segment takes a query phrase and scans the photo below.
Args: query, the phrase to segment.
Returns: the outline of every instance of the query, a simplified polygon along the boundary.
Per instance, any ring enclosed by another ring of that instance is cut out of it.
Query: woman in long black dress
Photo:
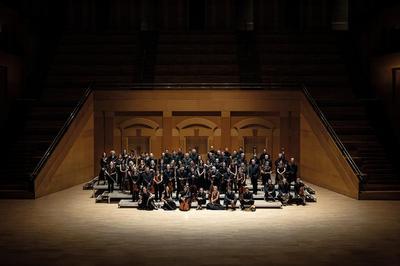
[[[140,200],[139,202],[138,209],[145,210],[152,210],[157,209],[156,204],[155,206],[154,198],[155,196],[148,191],[146,187],[143,187]]]

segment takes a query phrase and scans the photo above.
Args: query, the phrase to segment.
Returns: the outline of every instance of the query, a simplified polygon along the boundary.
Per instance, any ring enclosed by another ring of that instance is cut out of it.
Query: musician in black
[[[278,186],[277,199],[285,206],[287,205],[290,199],[290,185],[285,178],[281,181],[283,182],[279,182]]]
[[[157,169],[156,171],[153,180],[154,191],[155,195],[155,200],[158,201],[162,199],[162,195],[164,188],[163,180],[163,176]]]
[[[206,202],[207,196],[202,187],[200,187],[200,188],[197,192],[195,199],[197,202],[198,203],[197,210],[202,210],[204,204],[205,206]]]
[[[179,196],[179,192],[180,193],[183,191],[186,184],[187,178],[187,172],[184,167],[185,166],[181,166],[178,170],[176,174],[177,182],[177,188],[176,199],[178,200]]]
[[[249,176],[251,180],[253,188],[253,194],[257,194],[257,190],[258,180],[260,172],[259,166],[256,163],[255,159],[252,159],[249,168],[248,167]]]
[[[264,187],[264,199],[267,201],[275,201],[275,185],[273,184],[271,179],[269,179],[267,183]]]
[[[154,176],[154,172],[150,171],[150,168],[147,166],[146,166],[144,171],[141,176],[142,185],[148,189],[151,187]]]
[[[217,186],[213,186],[212,190],[210,193],[209,202],[207,205],[207,209],[214,210],[223,210],[224,208],[220,203],[220,194]]]
[[[224,204],[227,210],[230,206],[232,209],[232,210],[236,210],[236,208],[237,198],[235,194],[232,190],[230,186],[228,186],[227,191],[225,194],[224,203]]]
[[[276,179],[275,179],[277,183],[281,182],[286,176],[286,170],[287,172],[286,165],[282,162],[284,161],[279,161],[277,166],[276,169]]]
[[[169,192],[172,193],[175,188],[175,175],[174,170],[171,166],[170,164],[167,164],[165,169],[163,172],[163,178],[164,186],[169,186],[171,191]]]
[[[164,192],[163,191],[162,201],[164,202],[163,207],[164,210],[175,210],[177,207],[175,203],[172,198],[172,190],[171,192],[168,186],[166,186]]]
[[[298,167],[296,163],[295,164],[295,159],[292,157],[289,162],[287,166],[286,174],[288,182],[290,183],[296,180],[297,176]]]
[[[246,187],[244,192],[240,201],[241,205],[241,209],[244,210],[242,209],[252,208],[250,209],[255,210],[254,204],[253,193],[250,192],[248,187]]]
[[[140,183],[139,174],[137,169],[133,161],[129,161],[128,170],[127,168],[127,173],[129,184],[130,190],[132,197],[132,201],[134,201],[134,202],[139,200],[139,193]]]
[[[265,185],[271,178],[272,169],[270,160],[268,160],[268,155],[265,155],[264,161],[262,162],[261,169],[261,174],[262,184]]]
[[[149,192],[146,187],[143,187],[141,192],[140,199],[138,206],[138,209],[145,210],[152,210],[157,209],[157,206],[155,204],[154,199],[154,195]]]
[[[295,198],[293,199],[297,205],[306,205],[305,196],[305,184],[299,179],[301,178],[297,178],[294,185],[295,194]]]
[[[114,162],[112,161],[111,161],[108,166],[108,167],[105,172],[105,173],[107,177],[108,187],[108,192],[111,193],[113,192],[114,188],[114,182],[116,181],[117,175],[117,174]]]
[[[102,181],[104,185],[106,181],[106,177],[105,172],[108,166],[108,158],[106,152],[103,152],[102,158],[100,160],[100,169],[98,182],[100,185],[100,181]]]

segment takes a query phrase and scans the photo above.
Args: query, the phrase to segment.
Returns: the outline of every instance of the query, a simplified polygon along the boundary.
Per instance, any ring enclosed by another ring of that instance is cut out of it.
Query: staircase
[[[367,111],[365,104],[356,97],[350,84],[346,63],[343,57],[343,52],[340,48],[341,37],[333,34],[291,35],[272,35],[258,34],[257,39],[257,45],[260,56],[262,82],[298,82],[305,83],[311,94],[346,148],[360,169],[366,176],[360,187],[359,199],[400,199],[400,181],[399,174],[393,164],[384,140],[378,136],[384,128],[376,127],[371,121],[371,115]]]
[[[93,34],[89,35],[73,34],[66,34],[63,39],[49,69],[45,88],[41,97],[32,103],[25,116],[19,119],[26,121],[18,136],[14,136],[16,141],[9,145],[9,155],[6,159],[6,166],[0,181],[0,198],[34,198],[33,185],[30,175],[79,101],[86,89],[90,81],[100,83],[131,83],[137,80],[139,76],[138,70],[140,63],[139,34]]]

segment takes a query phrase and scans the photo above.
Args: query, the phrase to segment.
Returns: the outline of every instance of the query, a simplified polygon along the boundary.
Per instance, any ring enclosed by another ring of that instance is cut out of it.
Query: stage
[[[143,211],[127,208],[118,208],[118,204],[95,204],[90,191],[82,189],[81,185],[34,200],[8,200],[0,201],[0,209],[3,214],[0,224],[0,244],[2,265],[115,265],[281,265],[285,264],[300,265],[400,265],[400,251],[398,247],[400,240],[400,203],[392,201],[360,201],[314,186],[318,197],[318,203],[311,203],[306,206],[288,206],[281,209],[259,209],[255,212],[194,210],[188,212],[172,211]]]

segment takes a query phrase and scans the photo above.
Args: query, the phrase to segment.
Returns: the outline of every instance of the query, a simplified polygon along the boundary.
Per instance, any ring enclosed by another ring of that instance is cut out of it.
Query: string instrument
[[[299,191],[299,193],[298,193],[300,197],[304,197],[305,193],[305,186],[300,186]]]
[[[190,209],[190,197],[185,197],[184,199],[180,201],[179,210],[184,211],[189,211]]]

